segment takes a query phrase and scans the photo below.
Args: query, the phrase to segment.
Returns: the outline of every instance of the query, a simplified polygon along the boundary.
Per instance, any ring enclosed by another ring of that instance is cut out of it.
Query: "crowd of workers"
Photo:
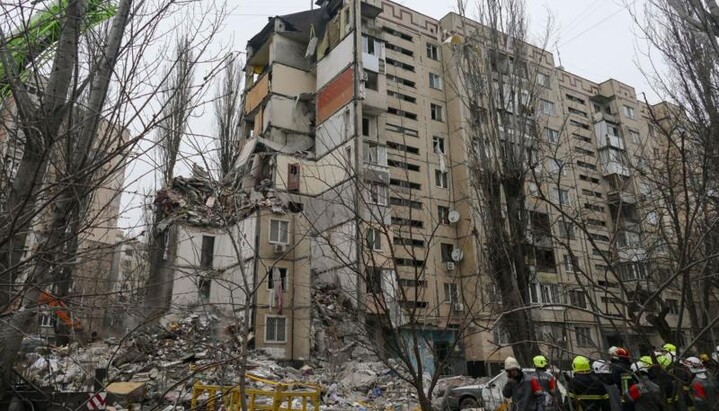
[[[515,358],[509,356],[505,361],[505,370],[508,376],[508,381],[503,390],[504,397],[510,400],[509,406],[511,411],[538,411],[559,410],[582,411],[719,411],[719,345],[711,356],[705,354],[683,358],[677,358],[677,346],[668,343],[655,350],[652,355],[643,356],[633,361],[628,349],[620,347],[611,347],[608,353],[611,361],[599,360],[593,361],[583,356],[576,356],[572,362],[572,372],[560,376],[565,379],[566,397],[558,393],[557,378],[548,368],[550,363],[544,356],[539,355],[533,358],[535,372],[525,372]]]

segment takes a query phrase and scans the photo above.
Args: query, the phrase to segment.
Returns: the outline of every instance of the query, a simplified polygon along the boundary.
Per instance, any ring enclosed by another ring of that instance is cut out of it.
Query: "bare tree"
[[[172,182],[181,144],[186,133],[189,117],[193,108],[192,99],[196,92],[193,88],[196,59],[193,55],[193,43],[187,35],[177,41],[175,52],[175,63],[167,69],[168,85],[163,94],[164,103],[163,108],[164,117],[156,136],[158,144],[157,148],[159,159],[159,172],[162,186],[167,186]],[[149,239],[149,271],[147,289],[145,300],[146,314],[150,318],[165,310],[168,303],[168,290],[170,284],[167,278],[167,273],[163,263],[169,234],[167,225],[162,225],[163,221],[168,215],[160,204],[162,199],[156,198],[154,208],[153,220],[150,226],[151,233]]]
[[[482,250],[483,264],[501,296],[502,308],[506,311],[501,320],[501,325],[507,332],[516,357],[521,363],[528,364],[537,352],[530,313],[524,309],[530,302],[529,288],[531,275],[527,257],[535,254],[536,246],[527,242],[529,215],[526,204],[525,187],[538,160],[536,142],[538,116],[542,113],[539,106],[540,88],[537,83],[537,74],[542,66],[546,66],[543,50],[528,44],[524,2],[519,0],[478,1],[478,24],[468,19],[463,20],[455,40],[453,60],[459,68],[459,73],[454,81],[454,90],[461,99],[467,114],[465,142],[468,158],[469,176],[472,192],[472,205],[478,221],[474,232],[478,248]]]
[[[242,62],[237,56],[229,55],[225,59],[225,65],[222,78],[217,91],[214,112],[218,130],[219,148],[219,179],[221,180],[230,173],[239,154],[242,121],[241,116],[243,110],[242,105],[241,93],[242,79],[244,74],[242,70]]]
[[[3,382],[0,392],[5,392],[12,365],[23,338],[35,322],[39,298],[47,289],[66,293],[78,259],[83,253],[82,239],[102,221],[115,221],[116,217],[90,206],[92,197],[123,172],[125,159],[132,148],[156,126],[160,115],[150,113],[154,99],[160,89],[156,78],[148,79],[155,70],[154,63],[143,61],[142,56],[155,41],[159,24],[168,15],[172,2],[143,3],[137,4],[130,0],[120,0],[108,23],[89,30],[90,13],[97,13],[97,2],[79,0],[61,3],[44,17],[58,37],[38,49],[28,12],[35,9],[30,2],[3,8],[6,16],[21,17],[18,34],[28,42],[13,42],[4,32],[0,33],[0,56],[5,82],[11,96],[3,102],[3,136],[9,146],[19,147],[22,155],[16,168],[2,185],[9,188],[4,195],[0,220],[1,273],[3,280],[3,307],[7,308],[0,340],[1,351],[0,366]],[[141,125],[130,138],[127,128],[135,122]],[[19,65],[15,59],[19,54],[28,58]],[[115,188],[115,197],[121,188]]]

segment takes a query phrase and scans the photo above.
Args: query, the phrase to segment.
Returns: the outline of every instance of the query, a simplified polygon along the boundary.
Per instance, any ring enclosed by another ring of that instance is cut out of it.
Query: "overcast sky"
[[[638,66],[649,67],[645,55],[647,47],[635,25],[625,3],[640,10],[646,0],[527,0],[531,34],[536,39],[542,38],[548,15],[552,16],[555,29],[549,49],[555,56],[555,62],[560,63],[569,71],[593,81],[599,82],[612,78],[635,87],[638,95],[645,91],[652,102],[657,100]],[[272,0],[252,1],[240,0],[231,12],[225,25],[215,43],[217,50],[231,48],[237,52],[244,51],[246,42],[266,24],[269,16],[281,15],[306,10],[311,6],[311,0]],[[123,210],[119,225],[126,228],[136,227],[141,216],[140,201],[132,192],[151,192],[154,178],[149,176],[146,167],[129,165],[127,175],[128,186],[123,199]],[[438,19],[456,9],[456,0],[395,0],[396,2]],[[203,130],[203,134],[212,133],[211,113],[203,113],[193,118],[193,130]],[[177,174],[188,174],[188,168],[184,165],[177,170]],[[229,0],[230,4],[237,2]]]

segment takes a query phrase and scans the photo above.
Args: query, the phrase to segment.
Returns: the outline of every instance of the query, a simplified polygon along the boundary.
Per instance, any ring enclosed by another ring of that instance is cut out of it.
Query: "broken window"
[[[207,277],[202,277],[199,279],[198,286],[198,293],[199,297],[206,300],[209,299],[210,295],[211,287],[211,279]]]
[[[288,164],[288,174],[287,185],[288,191],[299,191],[300,187],[300,163],[294,163],[292,164]]]
[[[374,294],[381,293],[382,273],[382,269],[378,267],[366,267],[366,280],[365,278],[366,285],[366,292]]]
[[[437,136],[433,136],[433,148],[435,153],[440,154],[445,154],[445,139],[441,137]]]
[[[378,90],[378,74],[370,71],[365,70],[364,73],[365,87],[368,89],[376,91]]]
[[[450,224],[449,219],[449,213],[450,211],[449,207],[439,206],[438,207],[438,220],[439,224]]]
[[[201,250],[200,267],[206,269],[212,269],[213,265],[214,246],[215,238],[214,236],[203,235],[202,238]]]
[[[556,272],[556,264],[553,249],[549,248],[544,248],[534,247],[535,254],[535,258],[538,271],[551,272]]]
[[[282,287],[283,292],[287,290],[287,275],[288,269],[283,267],[274,267],[270,269],[269,268],[267,277],[268,279],[268,289],[275,289],[275,286],[278,285]]]
[[[454,249],[454,245],[452,244],[445,243],[441,243],[441,256],[442,262],[451,262],[453,261],[452,257],[452,253]]]
[[[269,242],[275,244],[289,244],[289,222],[284,220],[270,219],[270,231]]]
[[[266,316],[265,342],[286,342],[286,317],[282,316]]]

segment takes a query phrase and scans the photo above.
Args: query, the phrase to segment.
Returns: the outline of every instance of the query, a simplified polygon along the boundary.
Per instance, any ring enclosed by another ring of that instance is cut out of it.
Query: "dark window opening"
[[[207,236],[203,235],[202,239],[200,264],[201,268],[210,269],[213,267],[213,263],[214,245],[215,240],[214,236]]]

